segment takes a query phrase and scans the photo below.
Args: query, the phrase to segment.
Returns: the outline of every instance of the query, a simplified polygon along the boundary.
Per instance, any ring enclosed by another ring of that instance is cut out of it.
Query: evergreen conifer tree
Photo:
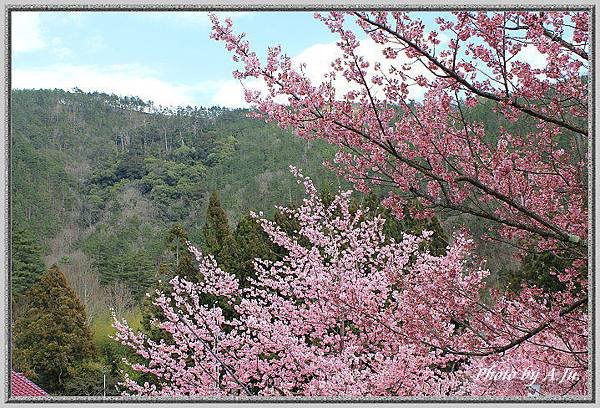
[[[96,349],[93,343],[91,331],[86,322],[86,314],[84,306],[74,291],[69,285],[63,273],[54,265],[25,293],[26,309],[18,320],[14,323],[13,344],[13,362],[14,368],[29,375],[43,388],[52,394],[63,394],[65,382],[69,379],[69,371],[86,360],[96,358]]]
[[[246,285],[249,277],[253,277],[255,274],[253,263],[254,259],[257,258],[273,261],[280,258],[275,247],[261,227],[258,221],[247,214],[241,218],[235,232],[235,238],[237,249],[237,255],[236,262],[232,271],[240,280],[242,287]]]
[[[223,208],[221,206],[218,192],[213,191],[209,200],[206,216],[206,220],[202,230],[204,239],[205,249],[207,253],[214,255],[218,262],[219,260],[222,250],[227,241],[231,236],[231,230],[229,226],[227,215]]]

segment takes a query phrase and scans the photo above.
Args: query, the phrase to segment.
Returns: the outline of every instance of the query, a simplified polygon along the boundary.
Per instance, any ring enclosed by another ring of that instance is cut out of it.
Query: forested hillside
[[[12,102],[12,224],[39,244],[47,267],[56,262],[63,267],[92,314],[96,286],[124,283],[137,299],[152,282],[162,261],[166,258],[168,231],[176,224],[183,226],[192,242],[203,245],[202,228],[209,196],[217,190],[232,227],[250,210],[273,214],[275,205],[296,203],[303,193],[287,169],[290,164],[300,167],[322,186],[339,184],[321,163],[332,157],[334,149],[322,142],[306,142],[272,125],[247,117],[247,111],[218,108],[162,108],[136,98],[125,98],[99,93],[67,92],[60,90],[14,90]]]

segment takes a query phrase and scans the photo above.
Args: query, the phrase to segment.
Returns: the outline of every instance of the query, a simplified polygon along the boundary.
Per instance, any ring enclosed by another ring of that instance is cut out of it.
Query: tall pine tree
[[[249,214],[242,217],[239,222],[235,232],[235,241],[237,248],[237,254],[232,272],[239,278],[242,286],[248,286],[248,278],[255,277],[255,272],[253,263],[256,258],[273,261],[281,258],[277,246],[273,244],[256,219],[252,218]]]
[[[225,269],[232,266],[237,256],[236,251],[236,247],[233,235],[230,228],[227,215],[220,202],[218,192],[213,191],[209,200],[206,216],[206,220],[202,230],[204,241],[204,248],[206,253],[213,255],[219,264]]]
[[[83,304],[68,283],[63,273],[54,265],[25,293],[26,309],[20,318],[14,323],[13,344],[13,368],[29,375],[43,388],[52,394],[62,394],[70,371],[83,362],[96,357],[96,350],[92,340],[92,334],[86,322],[86,314]]]

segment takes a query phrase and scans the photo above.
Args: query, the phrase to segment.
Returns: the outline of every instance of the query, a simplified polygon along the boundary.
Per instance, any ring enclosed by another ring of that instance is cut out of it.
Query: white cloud
[[[243,86],[236,80],[230,80],[224,81],[216,85],[211,101],[212,105],[224,106],[232,108],[244,108],[249,106],[245,100]],[[245,86],[252,86],[248,84]]]
[[[61,63],[44,67],[20,69],[15,69],[12,74],[12,87],[18,89],[57,89],[71,90],[76,87],[83,91],[90,92],[96,91],[116,94],[120,96],[137,96],[144,100],[152,100],[156,105],[169,106],[208,106],[217,105],[230,108],[249,107],[244,98],[243,89],[238,81],[232,79],[222,80],[209,80],[191,84],[174,84],[159,78],[157,71],[144,66],[133,64],[118,64],[107,66],[83,65],[73,65]],[[257,80],[250,86],[257,86]]]
[[[337,58],[342,56],[335,42],[331,43],[317,43],[305,49],[299,54],[292,58],[292,64],[297,67],[302,63],[306,63],[305,73],[312,83],[318,83],[322,82],[325,74],[331,71],[331,63]]]
[[[84,91],[98,91],[117,94],[123,96],[138,96],[145,100],[152,100],[156,103],[164,106],[196,104],[193,94],[198,87],[193,87],[172,84],[157,78],[156,73],[144,67],[136,65],[113,65],[104,67],[83,65],[53,64],[48,67],[20,69],[13,70],[12,80],[14,88],[48,88],[52,89],[56,88],[68,90],[77,87]]]
[[[52,37],[44,33],[41,22],[39,12],[12,12],[12,34],[11,38],[13,51],[18,53],[38,51],[43,50],[48,51],[59,60],[63,60],[73,56],[74,54],[73,50],[65,44],[65,40],[59,37]],[[53,21],[59,21],[63,24],[73,27],[82,28],[84,21],[83,12],[68,12],[57,14]],[[93,52],[106,47],[103,37],[99,35],[89,37],[87,51]]]
[[[105,38],[101,35],[97,34],[92,36],[87,39],[87,48],[86,46],[87,51],[92,53],[104,50],[108,48],[108,43],[107,45]]]
[[[49,40],[51,53],[59,60],[64,60],[74,55],[74,52],[70,48],[63,45],[63,41],[59,37],[55,37]]]
[[[515,60],[521,61],[527,63],[534,69],[541,69],[545,68],[548,64],[547,55],[543,54],[534,46],[528,45],[530,46],[525,46],[517,56]],[[509,62],[509,65],[512,66],[512,62]]]
[[[77,87],[84,91],[100,91],[125,96],[134,95],[146,100],[152,100],[158,105],[168,106],[189,105],[217,105],[232,108],[249,107],[244,98],[244,89],[238,80],[230,79],[202,81],[194,84],[175,84],[159,78],[158,72],[147,67],[133,64],[104,66],[92,65],[73,65],[62,63],[43,67],[15,69],[12,78],[14,88],[58,88],[68,90]],[[318,84],[331,69],[331,63],[342,54],[334,43],[320,43],[310,46],[291,59],[296,68],[302,63],[306,63],[305,73],[313,83]],[[388,69],[392,61],[383,59],[381,46],[368,39],[361,42],[358,53],[364,56],[367,61],[381,61],[384,69]],[[357,89],[356,84],[349,84],[345,79],[338,77],[335,83],[337,92],[340,97],[351,89]],[[266,87],[261,80],[251,79],[244,82],[245,87],[266,92]],[[418,99],[423,95],[424,90],[412,86],[410,97]],[[70,51],[65,48],[61,53],[68,57]],[[277,102],[285,103],[285,98],[278,97]],[[377,93],[382,91],[373,85],[373,91]],[[400,63],[397,58],[394,63]]]
[[[11,12],[11,44],[13,52],[29,52],[43,48],[47,45],[41,33],[39,13],[27,11],[25,12]]]
[[[223,106],[231,108],[249,108],[252,106],[245,101],[245,89],[249,89],[255,91],[259,91],[264,95],[268,90],[266,85],[261,79],[252,78],[248,80],[245,80],[243,85],[237,80],[216,81],[212,85],[214,86],[212,93],[211,105]],[[289,104],[288,97],[281,95],[277,95],[274,100],[276,103],[283,104]]]

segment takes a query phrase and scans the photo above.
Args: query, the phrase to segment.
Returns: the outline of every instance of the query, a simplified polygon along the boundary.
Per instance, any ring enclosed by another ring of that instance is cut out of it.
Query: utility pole
[[[106,378],[107,368],[105,367],[104,366],[102,370],[103,374],[103,398],[106,398]]]

